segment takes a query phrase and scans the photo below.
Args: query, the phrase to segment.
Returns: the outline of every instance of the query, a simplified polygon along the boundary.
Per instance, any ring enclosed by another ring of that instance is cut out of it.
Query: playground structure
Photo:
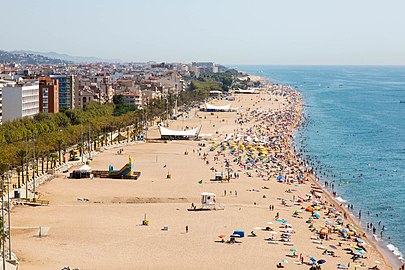
[[[137,180],[141,174],[141,172],[137,172],[133,170],[134,168],[134,164],[133,159],[130,155],[129,158],[129,162],[122,167],[122,168],[118,170],[114,170],[113,165],[110,165],[108,171],[100,170],[93,170],[92,172],[94,177],[104,178],[121,179],[128,179]]]

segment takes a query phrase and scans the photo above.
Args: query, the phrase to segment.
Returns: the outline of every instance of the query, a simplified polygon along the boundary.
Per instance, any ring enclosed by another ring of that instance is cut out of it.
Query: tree
[[[64,142],[62,138],[57,138],[56,141],[57,149],[58,151],[59,165],[61,165],[62,158],[61,155],[62,145],[63,147]]]
[[[16,155],[20,162],[21,167],[21,171],[20,171],[21,173],[22,183],[26,183],[24,181],[24,160],[25,162],[27,152],[25,150],[21,149],[17,151]],[[20,188],[21,188],[21,184],[19,181],[18,186]]]
[[[50,156],[49,156],[51,160],[51,169],[52,169],[56,166],[57,158],[58,160],[58,155],[55,153],[54,152],[50,153]]]

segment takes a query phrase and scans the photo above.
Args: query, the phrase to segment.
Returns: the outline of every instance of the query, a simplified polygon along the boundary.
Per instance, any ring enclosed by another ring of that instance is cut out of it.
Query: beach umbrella
[[[296,251],[297,253],[297,249],[295,248],[291,248],[290,251],[295,253]]]
[[[221,239],[226,237],[227,236],[222,234],[217,236],[219,237],[217,238],[221,238]]]
[[[295,210],[295,213],[302,213],[302,210],[298,209],[299,210]]]
[[[276,220],[277,222],[284,223],[284,224],[288,222],[287,221],[283,219],[280,219],[280,218]]]
[[[271,225],[274,224],[274,223],[270,221],[266,223],[269,224]]]
[[[269,233],[273,235],[278,234],[278,233],[274,231],[270,231]]]
[[[315,264],[317,260],[313,257],[311,255],[310,259],[313,264]]]
[[[334,245],[329,245],[331,248],[336,249],[338,248]]]
[[[321,259],[316,262],[319,264],[323,264],[327,262],[323,259]]]
[[[376,260],[377,261],[373,261],[377,264],[381,264],[381,262]]]
[[[261,230],[263,228],[259,227],[254,227],[253,230]]]
[[[281,260],[282,263],[287,263],[289,262],[285,259]]]
[[[313,212],[313,207],[309,206],[305,209],[305,210],[309,212]]]
[[[232,234],[231,237],[239,238],[241,236],[238,234]]]

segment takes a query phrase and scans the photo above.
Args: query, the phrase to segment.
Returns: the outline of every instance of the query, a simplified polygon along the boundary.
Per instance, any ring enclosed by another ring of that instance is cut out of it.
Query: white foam
[[[336,196],[336,200],[341,203],[343,203],[348,202],[339,196],[337,198]]]
[[[396,246],[392,245],[393,244],[388,244],[387,247],[391,252],[400,259],[403,260],[403,255]]]

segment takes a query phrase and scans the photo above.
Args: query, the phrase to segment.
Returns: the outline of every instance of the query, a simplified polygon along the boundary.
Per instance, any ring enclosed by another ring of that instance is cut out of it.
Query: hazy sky
[[[405,64],[405,0],[224,0],[113,0],[109,1],[97,0],[19,0],[19,1],[0,1],[1,21],[0,49],[10,50],[25,49],[40,51],[53,51],[72,55],[122,59],[126,61],[166,61],[170,62],[211,61],[228,64]]]

